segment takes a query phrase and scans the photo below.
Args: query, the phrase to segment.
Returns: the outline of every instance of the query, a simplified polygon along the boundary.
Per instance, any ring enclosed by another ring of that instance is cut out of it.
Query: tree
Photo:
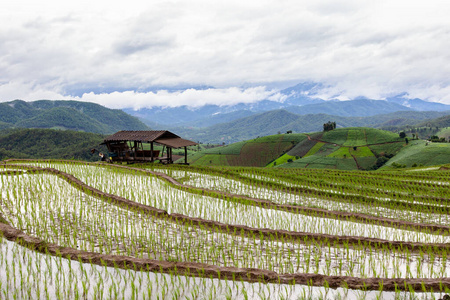
[[[323,131],[330,131],[335,129],[336,127],[336,122],[334,122],[328,121],[327,123],[323,124]]]
[[[405,138],[406,136],[405,132],[403,131],[399,133],[399,137],[401,138]]]
[[[434,135],[430,137],[431,142],[440,143],[445,143],[446,141],[445,137],[440,138],[436,135]]]

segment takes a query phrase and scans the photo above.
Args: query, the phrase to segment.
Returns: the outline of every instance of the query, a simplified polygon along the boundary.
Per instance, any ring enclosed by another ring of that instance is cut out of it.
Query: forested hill
[[[27,102],[20,100],[16,100],[8,102],[0,103],[0,129],[11,128],[38,128],[65,129],[105,134],[110,134],[120,130],[149,130],[148,126],[135,117],[129,115],[121,110],[111,109],[93,103],[77,101],[58,101],[42,100],[31,102]]]
[[[79,132],[68,130],[64,131],[60,130],[42,129],[8,129],[0,134],[0,160],[11,158],[25,158],[44,159],[48,158],[67,159],[73,159],[91,161],[95,161],[99,159],[97,154],[92,155],[89,149],[96,148],[103,152],[107,149],[103,146],[99,147],[99,144],[103,141],[104,136],[100,134],[89,133],[85,132]]]
[[[450,115],[447,115],[445,116],[429,120],[424,121],[416,125],[416,126],[421,127],[436,127],[441,128],[446,127],[450,127]]]

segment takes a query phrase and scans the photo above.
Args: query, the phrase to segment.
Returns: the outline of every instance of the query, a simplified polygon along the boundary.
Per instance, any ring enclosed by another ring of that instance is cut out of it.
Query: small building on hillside
[[[105,144],[109,152],[108,157],[114,162],[151,162],[158,160],[164,163],[173,163],[172,148],[184,148],[185,163],[187,164],[187,147],[189,146],[198,145],[195,142],[184,139],[169,131],[120,131],[105,138],[103,144]],[[162,146],[162,150],[155,150],[154,148],[155,144]]]

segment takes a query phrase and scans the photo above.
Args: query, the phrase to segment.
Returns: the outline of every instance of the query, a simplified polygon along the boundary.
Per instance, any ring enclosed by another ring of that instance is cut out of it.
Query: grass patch
[[[211,165],[223,165],[227,166],[229,165],[227,157],[227,155],[211,154],[207,154],[198,158],[197,160],[193,161],[193,164],[198,165],[206,166]]]
[[[330,142],[328,143],[333,143],[341,145],[345,143],[346,142],[348,133],[348,129],[347,128],[343,128],[341,129],[337,129],[330,131],[324,133],[321,139],[323,141]]]
[[[374,157],[374,155],[369,147],[365,146],[366,147],[357,147],[355,151],[353,147],[349,148],[349,151],[352,156],[359,157]]]
[[[373,153],[377,156],[381,156],[386,154],[390,154],[394,155],[400,151],[404,146],[404,140],[400,142],[391,143],[379,145],[370,145],[369,147]]]
[[[350,129],[348,132],[347,139],[343,145],[346,146],[362,146],[367,144],[365,137],[365,133],[364,129]]]
[[[235,155],[239,155],[243,146],[248,142],[246,141],[241,141],[243,142],[239,142],[224,146],[220,147],[210,148],[212,149],[207,149],[202,152],[205,154],[216,154]]]
[[[436,135],[441,138],[446,138],[444,139],[449,140],[450,138],[450,127],[445,127],[447,128],[442,128],[438,133],[437,131]]]
[[[289,160],[292,160],[292,162],[298,159],[298,156],[293,156],[288,154],[284,154],[273,162],[272,162],[266,166],[269,167],[273,167],[278,166],[282,164],[288,163]]]
[[[363,157],[356,157],[356,159],[360,168],[363,170],[366,170],[370,168],[376,164],[377,158],[374,156],[367,156]]]
[[[345,158],[351,158],[351,153],[350,155],[349,147],[341,147],[332,153],[328,155],[328,157]]]
[[[395,133],[388,131],[370,128],[365,128],[366,136],[366,140],[368,145],[384,143],[399,141],[404,141],[404,139],[401,139],[397,133]]]
[[[307,139],[307,138],[306,134],[302,134],[304,133],[300,134],[283,134],[282,136],[282,140],[284,141],[293,142],[296,144],[297,144]]]
[[[355,160],[352,158],[348,158],[344,159],[338,159],[336,162],[336,168],[342,170],[356,170],[357,168],[357,166]]]
[[[325,143],[319,142],[317,142],[308,152],[304,157],[306,157],[316,154]]]
[[[386,164],[382,169],[389,169],[394,168],[395,165],[399,165],[408,167],[412,167],[413,165],[417,165],[429,166],[445,164],[449,163],[450,159],[450,144],[446,143],[432,143],[427,146],[425,141],[418,140],[412,142],[407,146],[402,149],[396,156],[389,160]]]

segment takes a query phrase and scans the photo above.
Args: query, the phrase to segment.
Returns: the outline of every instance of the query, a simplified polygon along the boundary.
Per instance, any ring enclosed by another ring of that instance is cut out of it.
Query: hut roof
[[[154,142],[174,148],[196,145],[198,144],[194,142],[184,139],[173,133],[169,131],[121,131],[109,136],[104,139],[104,143],[116,141],[129,141],[150,142]]]

